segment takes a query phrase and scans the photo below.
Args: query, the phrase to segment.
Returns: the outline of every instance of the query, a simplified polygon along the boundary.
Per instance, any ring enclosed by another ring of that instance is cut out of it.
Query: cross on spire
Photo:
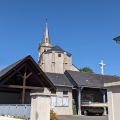
[[[102,59],[100,63],[99,63],[101,71],[101,74],[104,74],[104,68],[102,68],[106,65],[102,62],[104,61]]]

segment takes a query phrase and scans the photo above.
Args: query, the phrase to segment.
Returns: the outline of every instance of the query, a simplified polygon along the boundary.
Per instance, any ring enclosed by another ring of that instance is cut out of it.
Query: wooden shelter
[[[12,92],[17,93],[15,92],[22,93],[21,100],[22,98],[21,103],[24,104],[25,98],[25,92],[28,91],[30,92],[32,90],[44,90],[44,87],[46,87],[53,91],[57,89],[56,88],[53,84],[44,73],[33,59],[30,55],[28,55],[22,59],[12,64],[4,69],[0,71],[0,92]]]

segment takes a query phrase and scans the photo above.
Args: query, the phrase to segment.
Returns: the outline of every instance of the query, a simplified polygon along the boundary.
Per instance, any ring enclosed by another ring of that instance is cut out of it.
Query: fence
[[[0,115],[6,115],[13,116],[17,116],[26,118],[30,118],[30,116],[31,104],[3,104],[5,105],[1,104],[0,105]]]

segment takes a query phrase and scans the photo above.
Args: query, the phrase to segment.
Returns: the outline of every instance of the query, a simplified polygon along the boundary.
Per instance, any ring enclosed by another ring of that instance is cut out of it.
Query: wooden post
[[[23,84],[22,97],[22,104],[24,104],[25,96],[25,91],[26,79],[26,67],[25,65],[25,70],[23,78]]]

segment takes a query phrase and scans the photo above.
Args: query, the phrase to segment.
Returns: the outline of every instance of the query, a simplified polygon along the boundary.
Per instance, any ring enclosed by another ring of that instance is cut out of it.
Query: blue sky
[[[46,16],[49,19],[48,22],[49,29],[51,41],[54,46],[58,43],[59,46],[65,50],[71,53],[73,57],[73,64],[79,68],[84,67],[91,67],[95,73],[101,73],[99,64],[100,60],[104,61],[106,65],[104,69],[105,74],[114,75],[120,75],[120,44],[115,43],[112,39],[115,37],[120,35],[120,0],[0,0],[0,69],[5,67],[19,59],[29,54],[34,58],[37,63],[38,59],[38,44],[42,39],[45,26],[45,20]]]

